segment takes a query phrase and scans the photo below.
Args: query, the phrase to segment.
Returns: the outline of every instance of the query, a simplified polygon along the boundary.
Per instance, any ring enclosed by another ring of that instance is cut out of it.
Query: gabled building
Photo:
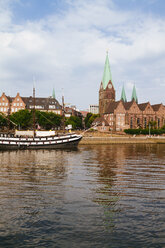
[[[10,112],[10,105],[12,101],[12,100],[8,95],[7,97],[3,91],[1,98],[0,96],[0,112],[6,115]]]
[[[165,125],[165,106],[162,104],[151,105],[150,102],[142,103],[138,104],[138,99],[136,91],[135,84],[133,87],[131,101],[127,102],[125,90],[123,85],[120,101],[116,101],[115,96],[115,90],[114,85],[112,82],[112,77],[109,62],[108,54],[107,53],[104,69],[103,77],[100,85],[99,96],[99,111],[100,117],[107,121],[109,125],[109,130],[118,131],[123,130],[129,128],[145,128],[149,126],[149,123],[155,122],[157,127],[159,128]]]
[[[5,95],[5,93],[4,92],[0,98],[0,112],[6,115],[9,114],[11,114],[23,109],[27,109],[32,110],[34,107],[34,100],[32,96],[28,97],[21,97],[19,93],[17,93],[16,97],[10,97]],[[40,111],[44,111],[53,112],[57,114],[62,115],[62,107],[56,99],[52,96],[53,97],[43,98],[35,97],[35,109]]]

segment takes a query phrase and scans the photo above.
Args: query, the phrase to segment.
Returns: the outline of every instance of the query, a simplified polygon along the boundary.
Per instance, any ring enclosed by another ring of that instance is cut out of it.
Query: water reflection
[[[75,151],[47,151],[42,150],[38,151],[22,151],[0,152],[1,165],[0,168],[0,243],[2,247],[69,247],[89,247],[161,247],[165,242],[165,216],[164,200],[165,180],[165,145],[105,145],[101,146],[83,146]]]

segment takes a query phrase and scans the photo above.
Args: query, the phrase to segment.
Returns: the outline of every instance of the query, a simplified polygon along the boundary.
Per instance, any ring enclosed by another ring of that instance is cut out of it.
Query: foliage
[[[49,130],[56,127],[60,126],[61,124],[62,117],[61,116],[56,114],[52,112],[44,112],[36,111],[36,123],[39,124],[40,127],[44,129]]]
[[[61,122],[61,116],[58,115],[52,112],[44,112],[36,111],[35,118],[36,128],[38,123],[42,129],[44,129],[49,130],[58,126],[60,126]],[[12,114],[9,119],[18,125],[18,128],[25,129],[29,129],[33,128],[33,111],[34,110],[30,111],[26,109],[25,110],[21,110]]]
[[[5,128],[3,127],[7,126],[7,120],[8,119],[4,118],[3,114],[0,114],[0,128]]]
[[[99,114],[96,114],[88,113],[85,119],[85,126],[86,128],[90,128],[93,121],[98,117],[99,117]]]
[[[149,123],[150,127],[156,129],[157,123],[156,121],[150,121]]]
[[[17,124],[18,126],[19,127],[23,129],[27,129],[31,127],[33,122],[32,117],[32,111],[30,111],[27,109],[23,110],[19,110],[19,111],[14,113],[11,115],[10,116],[10,120]]]
[[[148,133],[150,132],[151,135],[157,134],[155,135],[160,135],[164,133],[165,133],[165,129],[164,128],[158,129],[152,129],[152,127],[149,132],[149,130],[148,128],[144,129],[125,129],[124,131],[126,134],[137,135],[141,134],[146,135],[150,134]]]
[[[71,117],[67,119],[65,125],[66,123],[66,127],[68,125],[72,125],[72,128],[75,129],[81,129],[82,127],[82,119],[76,116],[69,116]]]

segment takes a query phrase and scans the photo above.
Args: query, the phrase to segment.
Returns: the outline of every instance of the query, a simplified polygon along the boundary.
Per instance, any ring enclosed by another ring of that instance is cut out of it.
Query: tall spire
[[[53,87],[52,98],[56,99],[55,98],[55,91]]]
[[[112,81],[112,79],[110,67],[108,55],[108,52],[107,52],[105,64],[104,68],[103,79],[102,77],[103,88],[104,90],[107,86],[109,81],[113,82]]]
[[[121,99],[123,102],[127,102],[127,100],[125,92],[124,86],[123,84],[121,96]]]
[[[132,93],[132,96],[131,101],[133,101],[133,100],[137,102],[138,104],[138,98],[137,97],[135,85],[134,85]]]

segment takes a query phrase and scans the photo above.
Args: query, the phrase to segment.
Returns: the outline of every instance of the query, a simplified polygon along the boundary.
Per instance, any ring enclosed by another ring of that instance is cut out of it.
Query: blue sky
[[[165,30],[165,0],[159,0],[57,0],[0,0],[0,90],[8,95],[15,96],[18,91],[23,96],[28,96],[32,94],[33,78],[35,77],[36,95],[45,97],[50,96],[54,86],[57,98],[60,102],[62,94],[64,94],[66,102],[75,105],[81,110],[89,108],[89,104],[98,104],[98,92],[103,73],[107,48],[109,51],[109,57],[113,81],[116,91],[116,96],[117,100],[120,98],[122,86],[125,85],[127,100],[130,100],[133,86],[135,84],[137,91],[139,102],[144,102],[149,101],[153,104],[157,103],[161,103],[165,104]]]

